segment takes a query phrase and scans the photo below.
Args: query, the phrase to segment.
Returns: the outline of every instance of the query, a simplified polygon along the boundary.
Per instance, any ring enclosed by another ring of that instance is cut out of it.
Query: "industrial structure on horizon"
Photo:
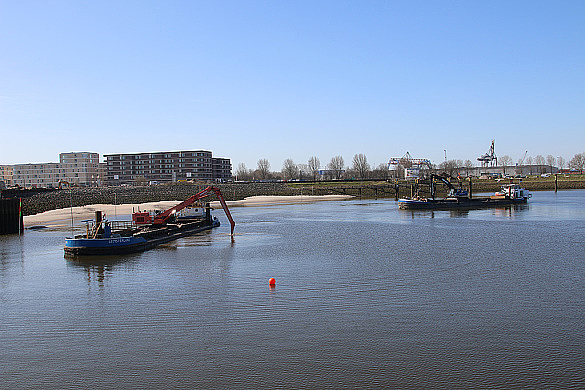
[[[495,140],[491,140],[491,145],[487,153],[486,153],[478,158],[476,159],[481,163],[481,167],[493,167],[497,166],[497,157],[495,153]]]
[[[399,177],[408,180],[414,180],[425,177],[432,172],[442,172],[448,175],[463,177],[473,176],[474,177],[491,177],[522,176],[539,174],[554,174],[559,172],[559,168],[550,165],[540,164],[523,164],[527,154],[527,150],[518,163],[511,165],[498,165],[498,159],[495,152],[495,140],[492,140],[489,151],[476,159],[480,162],[480,166],[456,166],[440,168],[434,166],[429,159],[419,158],[413,158],[408,151],[401,157],[391,157],[387,165],[394,177]],[[447,163],[446,152],[445,150],[445,163]]]
[[[404,178],[408,180],[409,179],[419,179],[421,169],[432,169],[432,162],[428,159],[412,158],[408,150],[405,155],[399,158],[395,157],[391,158],[388,163],[388,169],[396,173],[402,168],[404,169]]]

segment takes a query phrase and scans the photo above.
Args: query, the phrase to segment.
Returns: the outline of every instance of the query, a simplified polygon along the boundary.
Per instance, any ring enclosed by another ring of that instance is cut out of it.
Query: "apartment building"
[[[9,186],[13,185],[13,167],[9,165],[0,165],[0,182],[3,182],[5,186]]]
[[[232,168],[230,159],[222,158],[212,158],[212,174],[214,179],[218,181],[227,181],[232,179]]]
[[[12,166],[13,170],[13,184],[28,188],[33,187],[54,188],[58,187],[60,182],[67,182],[73,185],[82,186],[93,186],[102,184],[103,178],[99,174],[99,154],[90,152],[69,152],[59,154],[59,163],[37,163],[17,164]]]
[[[196,180],[210,181],[215,180],[231,180],[231,163],[229,159],[213,158],[211,151],[199,150],[190,150],[188,151],[175,151],[127,154],[113,154],[105,155],[107,170],[106,176],[108,184],[130,184],[142,181],[170,182]]]

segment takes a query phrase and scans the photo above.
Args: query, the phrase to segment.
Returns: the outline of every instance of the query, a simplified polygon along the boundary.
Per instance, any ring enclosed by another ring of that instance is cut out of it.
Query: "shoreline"
[[[67,209],[71,206],[80,206],[100,204],[114,205],[127,204],[137,205],[150,202],[183,200],[204,189],[210,183],[168,183],[152,186],[109,186],[74,188],[67,190],[48,190],[44,189],[1,192],[2,197],[22,198],[22,211],[25,217],[56,209]],[[383,181],[334,181],[336,182],[282,183],[278,182],[230,183],[215,184],[221,191],[226,201],[236,201],[245,200],[248,205],[255,198],[257,203],[267,203],[260,196],[302,196],[303,200],[309,200],[308,196],[341,195],[349,195],[365,199],[396,198],[396,191],[398,187],[400,197],[411,193],[413,183]],[[555,189],[554,181],[549,178],[548,182],[528,180],[522,181],[525,188],[531,191]],[[486,192],[499,190],[501,182],[473,181],[474,192]],[[571,189],[585,189],[585,180],[567,180],[559,177],[558,190]],[[464,181],[463,186],[467,187],[468,183]]]
[[[118,215],[129,215],[138,210],[145,211],[163,211],[176,205],[183,201],[159,201],[157,202],[136,203],[115,205],[109,204],[95,204],[83,206],[76,206],[72,208],[65,208],[52,210],[37,214],[24,216],[24,221],[25,229],[35,226],[58,227],[71,226],[71,218],[78,223],[81,221],[94,218],[96,210],[105,213],[105,217],[110,217]],[[354,197],[350,195],[325,195],[321,196],[301,195],[293,195],[291,196],[254,196],[248,197],[242,200],[230,201],[226,201],[228,207],[258,207],[291,204],[311,203],[320,201],[347,200]],[[209,203],[213,209],[221,208],[220,201],[213,201]]]

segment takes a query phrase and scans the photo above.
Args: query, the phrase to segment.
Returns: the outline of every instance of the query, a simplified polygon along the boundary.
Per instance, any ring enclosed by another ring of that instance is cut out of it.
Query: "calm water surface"
[[[183,239],[140,254],[72,262],[63,258],[64,230],[29,231],[23,236],[0,236],[0,389],[135,388],[503,388],[584,388],[585,378],[585,191],[536,192],[529,206],[510,209],[425,212],[400,211],[393,200],[361,200],[233,209],[237,235],[232,243],[225,217],[216,211],[224,225],[211,232]],[[276,289],[268,288],[269,277],[277,278]]]

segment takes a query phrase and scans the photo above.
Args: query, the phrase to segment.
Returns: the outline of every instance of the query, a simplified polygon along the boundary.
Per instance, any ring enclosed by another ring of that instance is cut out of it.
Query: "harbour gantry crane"
[[[495,153],[495,140],[493,140],[492,139],[490,148],[487,153],[477,158],[477,160],[481,162],[481,166],[483,167],[492,166],[497,166],[497,157]]]
[[[414,178],[419,178],[419,171],[426,168],[430,170],[432,167],[431,161],[427,159],[412,158],[408,150],[405,155],[399,158],[395,157],[390,158],[387,166],[389,170],[397,172],[399,168],[404,169],[404,173],[405,177]]]
[[[391,169],[396,166],[400,165],[406,168],[409,168],[413,166],[425,166],[431,168],[432,165],[430,160],[426,159],[412,158],[408,150],[405,155],[401,157],[391,157],[388,163],[388,167]]]

